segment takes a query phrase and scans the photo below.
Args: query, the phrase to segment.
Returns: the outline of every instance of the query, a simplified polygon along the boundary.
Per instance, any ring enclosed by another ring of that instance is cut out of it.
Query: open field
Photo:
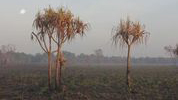
[[[7,68],[0,68],[0,100],[129,100],[178,100],[178,67],[170,66],[162,66],[164,67],[158,66],[134,66],[132,69],[132,74],[133,82],[132,87],[132,91],[129,95],[126,90],[125,78],[125,74],[126,70],[124,66],[101,66],[81,67],[83,66],[77,67],[68,67],[64,68],[63,73],[63,85],[65,92],[61,93],[54,92],[52,93],[48,93],[47,82],[47,68],[39,65],[28,65],[24,66],[14,66]]]

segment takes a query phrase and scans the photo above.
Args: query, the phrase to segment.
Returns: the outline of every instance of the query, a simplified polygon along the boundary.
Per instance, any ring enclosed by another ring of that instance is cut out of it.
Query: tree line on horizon
[[[109,65],[113,66],[118,65],[124,65],[124,62],[125,64],[127,59],[126,57],[116,56],[110,56],[110,57],[102,55],[102,51],[99,53],[95,52],[95,51],[91,54],[86,54],[82,53],[78,55],[77,55],[74,53],[67,51],[63,51],[64,56],[67,60],[64,66],[72,66],[82,65],[86,66],[99,65]],[[27,54],[23,52],[12,51],[5,54],[3,52],[2,53],[0,48],[0,50],[0,67],[6,67],[16,64],[39,64],[43,65],[47,64],[48,60],[47,58],[47,54],[45,53]],[[132,57],[131,60],[132,64],[135,65],[174,65],[178,64],[178,60],[173,57],[169,58],[159,57],[142,57],[136,58]],[[55,55],[53,53],[52,55],[52,59],[55,59]],[[6,58],[7,59],[9,60],[6,60],[6,63],[4,62]],[[6,57],[3,56],[6,55]],[[97,49],[100,50],[102,49]]]

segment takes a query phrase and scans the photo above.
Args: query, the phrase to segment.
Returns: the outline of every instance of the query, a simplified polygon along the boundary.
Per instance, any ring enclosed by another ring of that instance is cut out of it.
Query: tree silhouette
[[[112,39],[114,44],[116,45],[116,44],[120,43],[120,46],[122,46],[126,45],[128,47],[127,62],[127,70],[126,75],[127,77],[126,82],[128,86],[129,91],[131,88],[130,89],[131,83],[131,79],[130,74],[131,70],[130,51],[133,44],[141,44],[147,41],[148,32],[145,31],[145,27],[144,26],[139,23],[141,22],[132,22],[128,17],[126,21],[125,21],[121,19],[120,22],[120,23],[117,27],[113,29],[112,33],[113,33]]]
[[[1,50],[1,57],[2,55],[1,59],[2,57],[1,61],[1,65],[5,67],[9,66],[8,65],[13,63],[12,54],[13,53],[14,53],[16,49],[15,46],[16,45],[10,44],[6,45],[2,45],[1,48],[0,52]]]
[[[172,56],[178,57],[178,45],[177,43],[175,47],[173,47],[169,45],[170,46],[165,46],[164,48],[169,54],[170,52],[171,57]]]
[[[178,58],[178,45],[177,43],[175,47],[173,47],[169,45],[170,46],[165,46],[164,49],[170,54],[172,58],[175,58],[175,66],[176,64],[176,58]]]
[[[102,49],[98,49],[94,51],[95,57],[96,55],[97,63],[100,64],[101,64],[101,61],[104,56],[103,53]]]

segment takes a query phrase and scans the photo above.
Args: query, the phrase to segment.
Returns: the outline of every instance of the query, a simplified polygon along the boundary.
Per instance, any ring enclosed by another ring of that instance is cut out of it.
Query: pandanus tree
[[[130,90],[131,82],[131,74],[130,76],[131,68],[131,60],[130,56],[131,57],[130,53],[131,51],[131,47],[135,44],[141,44],[145,42],[146,42],[148,34],[149,33],[145,31],[145,26],[140,24],[140,22],[135,22],[131,21],[128,17],[126,21],[121,19],[119,25],[113,29],[112,33],[113,33],[112,39],[114,44],[117,45],[115,44],[121,43],[119,44],[123,47],[125,45],[126,45],[128,49],[127,58],[127,64],[126,79],[126,83],[128,87],[129,91]]]
[[[62,51],[62,48],[64,44],[66,41],[70,41],[75,38],[76,34],[77,35],[83,36],[85,32],[88,28],[88,24],[83,22],[79,17],[74,17],[74,16],[71,12],[70,10],[62,8],[61,8],[57,10],[56,15],[56,24],[55,26],[56,30],[55,37],[53,39],[54,42],[56,43],[57,47],[56,65],[56,88],[60,88],[61,84],[62,67],[65,61]]]
[[[62,52],[62,48],[63,46],[66,41],[70,41],[75,38],[76,34],[77,35],[83,36],[85,32],[88,28],[88,24],[83,22],[79,17],[74,17],[70,10],[62,8],[55,10],[50,7],[46,9],[45,8],[44,12],[40,12],[37,14],[33,25],[37,32],[38,33],[32,32],[32,40],[34,36],[35,37],[42,49],[42,50],[48,54],[48,83],[49,89],[51,86],[51,53],[56,53],[56,72],[55,82],[56,90],[58,87],[59,89],[61,85],[62,67],[64,64],[65,60]],[[53,43],[57,45],[53,47],[53,48],[57,48],[53,51],[51,50],[52,48],[52,45]]]
[[[55,21],[56,17],[55,12],[50,6],[48,9],[44,9],[44,11],[42,12],[37,13],[37,14],[33,23],[33,26],[35,30],[31,35],[31,39],[34,40],[34,37],[38,42],[39,44],[42,49],[48,56],[48,86],[50,90],[51,88],[51,61],[52,45],[52,39],[55,29]]]

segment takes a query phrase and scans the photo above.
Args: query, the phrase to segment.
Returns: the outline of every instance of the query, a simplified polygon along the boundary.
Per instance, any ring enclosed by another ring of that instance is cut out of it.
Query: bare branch
[[[58,51],[56,50],[54,51],[52,51],[52,53],[56,53]]]
[[[57,44],[59,43],[54,39],[53,35],[52,37],[51,37],[53,41]]]
[[[46,51],[42,44],[40,40],[37,35],[33,32],[32,31],[32,35],[34,35],[35,36],[37,40],[44,52],[48,53],[47,49]]]

